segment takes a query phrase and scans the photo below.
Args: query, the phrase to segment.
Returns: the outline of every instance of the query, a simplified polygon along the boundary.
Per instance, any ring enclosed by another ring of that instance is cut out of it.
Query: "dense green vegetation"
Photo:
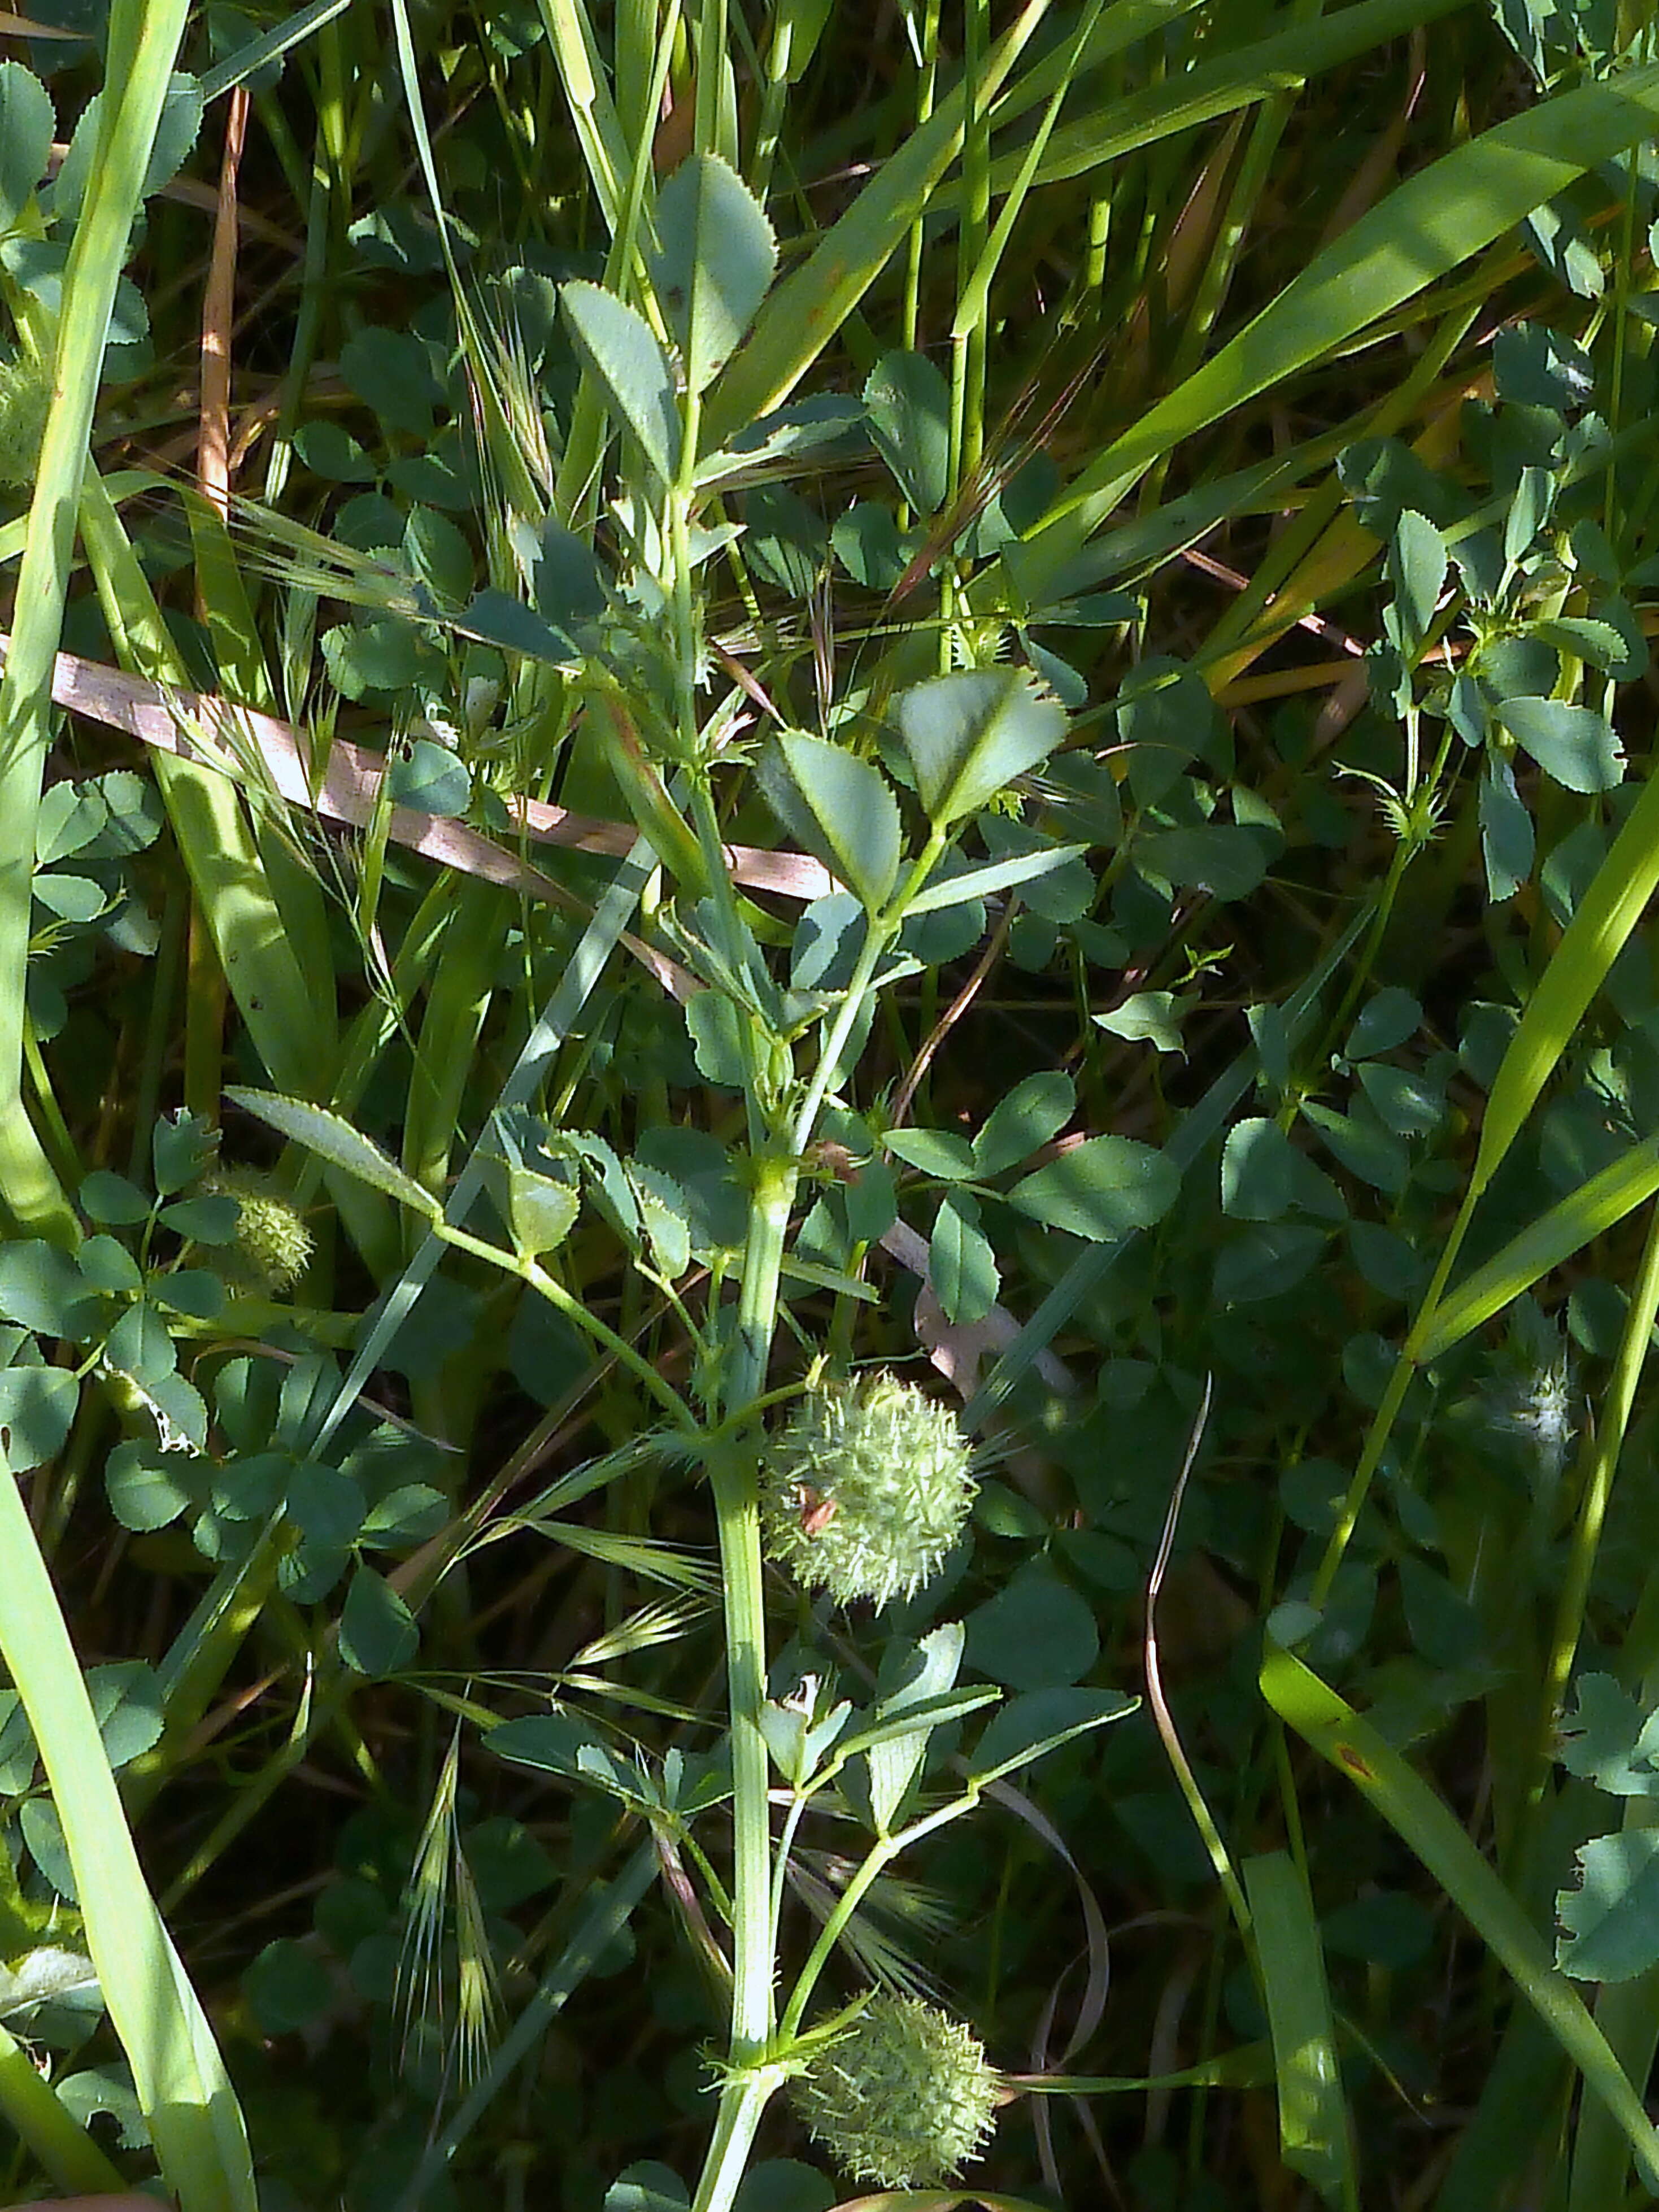
[[[1659,1304],[1659,964],[1640,925],[1659,872],[1648,635],[1657,625],[1658,47],[1650,0],[533,0],[302,9],[75,0],[0,25],[0,548],[9,591],[0,733],[0,2129],[8,2201],[155,2178],[183,2212],[817,2211],[840,2202],[1603,2212],[1659,2191],[1646,2087],[1659,2032],[1659,1470],[1645,1365]]]

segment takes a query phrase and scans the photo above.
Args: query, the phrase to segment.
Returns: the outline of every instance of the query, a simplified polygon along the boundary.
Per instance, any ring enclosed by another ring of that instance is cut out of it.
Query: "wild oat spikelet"
[[[888,2190],[932,2186],[949,2179],[982,2149],[994,2130],[999,2076],[986,2062],[982,2045],[965,2026],[920,1999],[882,1994],[872,1998],[846,2034],[831,2042],[792,2086],[792,2100],[811,2135],[850,2176]]]
[[[827,1589],[840,1604],[868,1598],[879,1606],[897,1594],[911,1595],[935,1572],[962,1530],[975,1486],[969,1470],[970,1448],[951,1411],[890,1374],[814,1388],[768,1449],[762,1470],[761,1510],[766,1551],[806,1587]]]

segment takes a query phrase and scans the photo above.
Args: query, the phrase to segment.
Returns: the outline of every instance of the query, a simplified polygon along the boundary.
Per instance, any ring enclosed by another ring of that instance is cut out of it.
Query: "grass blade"
[[[1318,1753],[1348,1777],[1431,1874],[1474,1928],[1628,2138],[1650,2187],[1659,2184],[1659,2137],[1639,2097],[1575,1988],[1555,1968],[1545,1939],[1439,1796],[1372,1728],[1322,1680],[1270,1639],[1260,1678],[1267,1704]]]
[[[1533,1285],[1620,1221],[1659,1189],[1659,1135],[1638,1144],[1542,1214],[1464,1280],[1456,1290],[1433,1304],[1407,1342],[1406,1357],[1425,1364],[1442,1355]]]
[[[1301,369],[1328,357],[1520,222],[1595,165],[1652,134],[1659,111],[1659,64],[1550,99],[1473,139],[1412,176],[1335,240],[1233,339],[1122,434],[1085,471],[1025,543],[1019,571],[1027,592],[1037,592],[1109,517],[1148,466],[1181,443]]]
[[[1321,1938],[1304,1875],[1285,1851],[1252,1856],[1243,1867],[1274,2051],[1282,2152],[1285,2164],[1307,2179],[1326,2202],[1353,2206],[1358,2203],[1350,2132],[1334,2041],[1334,2030]]]
[[[191,1989],[143,1878],[84,1681],[15,1480],[0,1453],[0,1655],[27,1713],[61,1820],[84,1917],[87,1941],[112,2023],[125,2047],[164,2179],[183,2212],[255,2212],[256,2196],[241,2113],[198,2001]]]
[[[29,2051],[6,2030],[0,2027],[0,2111],[46,2174],[64,2191],[103,2194],[125,2191],[125,2179],[61,2102],[50,2084],[39,2074]]]
[[[1487,1105],[1471,1183],[1477,1191],[1485,1188],[1513,1142],[1590,1003],[1659,884],[1659,778],[1650,781],[1579,903],[1529,1000],[1498,1070]]]
[[[963,145],[966,108],[964,90],[959,85],[887,161],[799,269],[772,292],[747,342],[712,394],[705,419],[703,448],[713,451],[781,404],[840,329],[904,239]],[[981,99],[992,98],[1048,13],[1048,0],[1030,0],[988,58],[980,92]]]
[[[106,87],[93,162],[64,275],[52,389],[17,586],[15,626],[0,688],[0,1194],[20,1224],[72,1242],[75,1221],[26,1115],[21,1089],[25,1018],[24,974],[28,951],[36,824],[50,726],[52,663],[61,629],[80,489],[115,293],[188,11],[185,0],[156,0],[153,6],[118,0],[109,18],[109,53],[131,52],[132,67]]]

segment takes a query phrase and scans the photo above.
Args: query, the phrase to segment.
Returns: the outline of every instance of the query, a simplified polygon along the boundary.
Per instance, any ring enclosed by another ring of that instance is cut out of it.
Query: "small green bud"
[[[233,1170],[208,1182],[205,1188],[235,1200],[239,1210],[235,1242],[228,1252],[234,1269],[264,1291],[274,1293],[289,1289],[308,1266],[313,1248],[313,1237],[297,1206],[267,1179],[250,1172]]]
[[[761,1474],[761,1512],[766,1551],[806,1587],[827,1589],[841,1604],[867,1598],[879,1606],[897,1594],[911,1595],[933,1575],[962,1530],[975,1486],[970,1471],[970,1448],[951,1411],[891,1375],[881,1374],[811,1389],[785,1428],[769,1445]]]
[[[0,364],[0,484],[14,488],[30,487],[34,483],[51,394],[51,379],[40,364],[21,356]]]
[[[792,2100],[811,2134],[851,2177],[890,2190],[933,2186],[950,2179],[981,2151],[994,2130],[1000,2078],[986,2061],[982,2046],[967,2027],[918,1998],[880,1994],[872,1997],[846,2034],[833,2040],[793,2084]]]

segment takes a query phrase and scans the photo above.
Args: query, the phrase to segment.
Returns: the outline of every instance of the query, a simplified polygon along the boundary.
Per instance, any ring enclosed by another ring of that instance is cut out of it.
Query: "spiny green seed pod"
[[[961,1532],[975,1486],[969,1470],[970,1449],[951,1411],[889,1374],[814,1388],[768,1449],[762,1471],[761,1506],[765,1548],[805,1587],[826,1589],[840,1604],[868,1598],[879,1606],[897,1594],[911,1595],[933,1576]]]
[[[51,392],[50,378],[44,367],[21,356],[0,364],[0,484],[10,487],[31,487],[35,480]]]
[[[966,2027],[918,1998],[881,1994],[872,1998],[846,2034],[831,2043],[793,2084],[792,2100],[811,2135],[850,2176],[890,2190],[933,2186],[951,2179],[984,2148],[994,2130],[1000,2078],[985,2060],[982,2045]]]
[[[298,1279],[309,1262],[313,1247],[313,1235],[292,1200],[260,1176],[232,1170],[207,1186],[215,1193],[234,1199],[239,1211],[234,1245],[228,1249],[234,1270],[269,1293],[286,1291]]]

